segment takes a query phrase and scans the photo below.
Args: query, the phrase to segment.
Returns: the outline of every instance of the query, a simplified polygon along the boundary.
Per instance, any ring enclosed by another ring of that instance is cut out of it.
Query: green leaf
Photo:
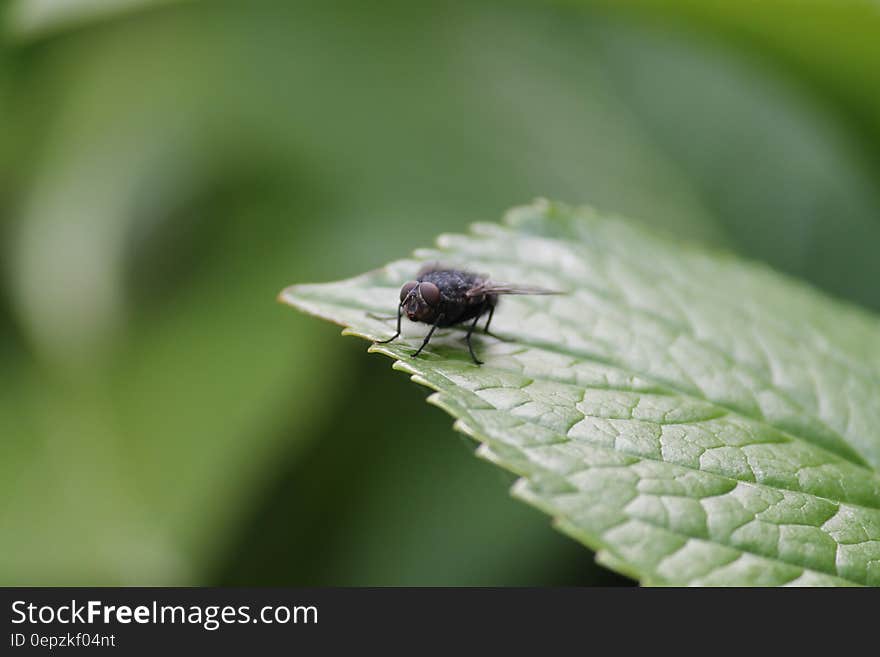
[[[455,427],[482,443],[478,454],[521,476],[513,493],[552,515],[560,529],[597,551],[600,562],[651,585],[880,585],[880,324],[875,316],[834,300],[762,266],[745,263],[729,255],[677,244],[592,212],[542,201],[510,212],[505,225],[477,224],[470,235],[441,235],[438,247],[353,279],[328,284],[291,286],[281,294],[284,302],[348,327],[345,332],[374,340],[391,336],[391,323],[369,317],[367,313],[394,313],[399,285],[413,276],[421,261],[439,260],[491,273],[493,278],[566,289],[560,297],[504,297],[492,328],[504,340],[483,336],[475,341],[485,366],[473,365],[457,329],[441,331],[419,359],[410,357],[425,331],[408,324],[401,340],[370,349],[397,359],[395,367],[437,391],[428,399],[457,418]]]

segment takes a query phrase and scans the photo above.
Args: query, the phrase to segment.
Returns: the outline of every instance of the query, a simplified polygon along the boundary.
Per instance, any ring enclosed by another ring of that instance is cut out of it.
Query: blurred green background
[[[595,565],[588,550],[550,529],[548,518],[508,497],[509,478],[476,458],[443,413],[422,403],[426,393],[337,329],[276,304],[275,295],[286,284],[337,279],[379,266],[475,220],[496,220],[505,208],[545,196],[625,214],[679,237],[738,251],[869,308],[880,309],[880,14],[872,2],[432,2],[418,3],[21,0],[4,4],[0,88],[0,584],[501,585],[629,583]]]

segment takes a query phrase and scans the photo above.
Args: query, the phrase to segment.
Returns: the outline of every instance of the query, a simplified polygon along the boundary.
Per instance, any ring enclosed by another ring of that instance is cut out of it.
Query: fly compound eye
[[[409,281],[402,286],[400,293],[400,301],[403,302],[410,294],[417,285],[418,287],[418,281]]]
[[[436,306],[440,303],[441,295],[439,288],[434,284],[430,282],[423,282],[419,284],[419,293],[426,303],[430,306]]]

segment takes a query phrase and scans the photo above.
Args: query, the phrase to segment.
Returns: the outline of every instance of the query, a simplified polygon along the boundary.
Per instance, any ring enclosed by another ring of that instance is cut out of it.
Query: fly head
[[[428,282],[409,281],[401,288],[400,299],[403,311],[410,320],[419,322],[432,323],[436,320],[440,312],[442,297],[440,290],[434,283]]]

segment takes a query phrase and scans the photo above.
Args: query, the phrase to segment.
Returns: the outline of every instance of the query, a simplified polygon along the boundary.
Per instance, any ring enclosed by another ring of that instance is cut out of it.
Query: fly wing
[[[548,295],[563,294],[562,291],[554,290],[537,286],[499,282],[489,280],[485,280],[470,288],[465,294],[469,297],[475,297],[486,294],[505,295]]]

